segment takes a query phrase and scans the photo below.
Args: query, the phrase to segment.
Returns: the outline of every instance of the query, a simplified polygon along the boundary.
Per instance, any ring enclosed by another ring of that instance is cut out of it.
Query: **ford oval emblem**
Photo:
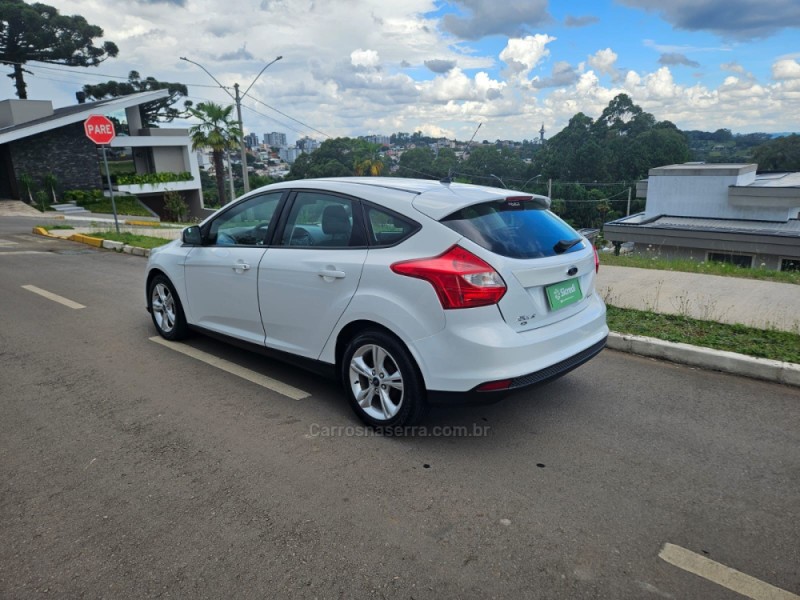
[[[573,266],[569,268],[567,272],[567,275],[572,276],[576,275],[578,272],[578,268],[575,266]]]

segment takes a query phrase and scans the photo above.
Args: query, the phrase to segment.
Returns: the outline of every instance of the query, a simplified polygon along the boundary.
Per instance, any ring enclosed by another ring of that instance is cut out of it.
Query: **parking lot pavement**
[[[741,581],[798,594],[800,465],[800,390],[606,351],[565,378],[491,406],[433,411],[421,428],[404,437],[376,437],[357,425],[336,384],[199,335],[187,341],[183,353],[150,340],[155,334],[144,307],[144,263],[136,256],[88,250],[84,253],[19,254],[0,259],[0,358],[3,362],[0,407],[0,597],[227,598],[301,597],[452,598],[733,598]],[[79,245],[50,239],[45,243],[68,249]]]

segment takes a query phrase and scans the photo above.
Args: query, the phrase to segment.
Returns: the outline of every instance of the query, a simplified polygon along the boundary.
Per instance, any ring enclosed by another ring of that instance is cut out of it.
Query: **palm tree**
[[[238,147],[242,137],[242,133],[237,123],[232,117],[233,104],[226,107],[210,102],[201,102],[194,108],[188,108],[190,114],[202,122],[191,127],[189,131],[194,149],[205,148],[211,148],[220,202],[224,203],[225,194],[224,187],[224,175],[223,154],[226,150]]]
[[[354,162],[354,170],[356,175],[379,176],[383,172],[384,164],[380,157],[380,145],[369,143],[365,143],[360,149]]]

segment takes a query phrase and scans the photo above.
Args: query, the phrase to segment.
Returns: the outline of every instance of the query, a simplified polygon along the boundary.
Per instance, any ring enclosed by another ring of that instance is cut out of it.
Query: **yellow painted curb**
[[[104,239],[96,238],[80,234],[74,234],[67,239],[100,248],[102,246]]]
[[[146,221],[126,220],[125,225],[145,227],[160,227],[162,223],[153,221]]]
[[[54,238],[59,237],[53,235],[43,227],[34,227],[32,231],[33,234],[48,237]]]

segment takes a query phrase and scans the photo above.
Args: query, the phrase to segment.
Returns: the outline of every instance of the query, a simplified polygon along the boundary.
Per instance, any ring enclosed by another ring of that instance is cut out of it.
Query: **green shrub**
[[[184,222],[188,215],[189,207],[179,192],[172,191],[164,194],[165,210],[171,219],[176,222]]]
[[[141,185],[176,182],[183,181],[191,181],[193,178],[190,172],[172,173],[174,172],[157,172],[159,173],[135,174],[131,175],[123,174],[119,174],[116,179],[118,185]]]

